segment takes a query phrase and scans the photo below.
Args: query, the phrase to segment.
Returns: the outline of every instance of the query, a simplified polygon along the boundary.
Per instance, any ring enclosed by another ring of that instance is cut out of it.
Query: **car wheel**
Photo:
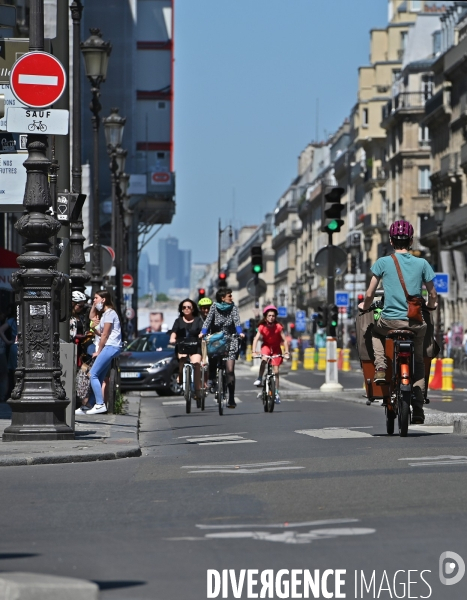
[[[181,386],[178,381],[178,369],[171,374],[168,387],[165,390],[165,394],[168,395],[182,395],[183,391]]]

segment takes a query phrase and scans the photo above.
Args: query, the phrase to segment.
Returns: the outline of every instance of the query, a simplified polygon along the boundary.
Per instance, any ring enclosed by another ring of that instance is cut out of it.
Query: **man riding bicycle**
[[[373,274],[363,302],[359,304],[359,310],[367,310],[371,307],[377,287],[381,281],[384,291],[384,307],[380,317],[375,323],[372,330],[372,341],[375,358],[375,373],[374,382],[378,384],[386,384],[386,374],[385,337],[390,330],[399,329],[408,329],[414,333],[414,360],[415,358],[413,413],[412,423],[417,424],[424,424],[424,409],[425,373],[423,355],[424,338],[427,327],[425,322],[407,318],[408,302],[398,273],[397,264],[399,267],[409,296],[420,297],[423,283],[428,291],[427,307],[433,311],[437,306],[437,295],[433,282],[436,273],[425,259],[415,257],[409,251],[413,242],[414,229],[410,223],[401,219],[390,226],[390,242],[394,250],[395,259],[391,256],[380,257],[371,268]]]

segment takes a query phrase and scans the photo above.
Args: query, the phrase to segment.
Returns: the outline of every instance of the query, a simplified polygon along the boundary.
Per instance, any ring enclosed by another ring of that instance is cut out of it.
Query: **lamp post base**
[[[70,401],[66,400],[58,400],[51,402],[35,402],[20,400],[9,400],[8,403],[12,410],[12,424],[3,431],[2,442],[31,441],[75,440],[74,432],[65,422],[65,410]]]

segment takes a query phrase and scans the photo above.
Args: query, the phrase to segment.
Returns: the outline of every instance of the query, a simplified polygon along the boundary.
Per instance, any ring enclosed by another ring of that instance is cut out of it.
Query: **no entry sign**
[[[123,287],[127,288],[132,287],[132,286],[134,282],[133,278],[131,274],[124,274],[122,277],[122,279]]]
[[[44,52],[30,52],[20,57],[12,67],[10,77],[10,84],[12,92],[18,100],[27,106],[35,108],[43,108],[48,107],[57,102],[64,92],[66,85],[66,73],[60,61],[52,55]]]

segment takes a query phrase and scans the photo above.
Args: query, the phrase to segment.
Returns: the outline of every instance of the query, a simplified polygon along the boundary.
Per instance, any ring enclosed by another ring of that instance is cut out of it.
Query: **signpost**
[[[450,282],[448,273],[435,273],[435,277],[433,281],[434,286],[437,293],[441,295],[449,295],[449,286]]]
[[[60,61],[52,55],[45,52],[29,52],[19,58],[12,67],[10,77],[10,84],[12,92],[18,100],[27,106],[34,108],[44,108],[49,107],[59,100],[66,88],[66,73]]]
[[[297,332],[302,332],[306,331],[306,312],[302,310],[296,310],[295,317],[295,328]]]
[[[335,304],[340,308],[345,308],[349,307],[349,293],[346,291],[336,291],[335,294]]]
[[[281,318],[287,318],[288,314],[287,307],[283,306],[279,306],[278,309],[278,317]]]
[[[134,282],[133,276],[130,274],[124,274],[122,277],[122,283],[124,288],[130,288],[133,286]]]
[[[69,123],[69,110],[57,110],[53,109],[41,110],[25,108],[14,108],[7,108],[7,131],[23,133],[27,132],[39,134],[67,135]]]

